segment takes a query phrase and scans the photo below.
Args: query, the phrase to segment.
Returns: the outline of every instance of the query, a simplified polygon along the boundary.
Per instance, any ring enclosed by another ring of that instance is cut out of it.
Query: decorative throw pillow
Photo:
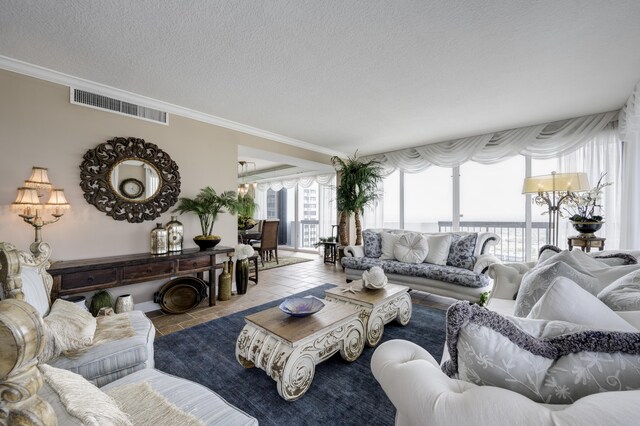
[[[638,330],[616,314],[613,310],[603,303],[595,296],[581,288],[576,283],[565,277],[558,277],[551,284],[543,295],[533,307],[527,318],[560,321],[564,321],[589,327],[593,329],[632,332],[638,332]]]
[[[501,387],[521,394],[536,402],[556,404],[568,404],[588,395],[606,391],[640,389],[640,371],[637,367],[637,361],[640,354],[640,333],[589,330],[579,325],[558,321],[549,321],[508,317],[467,302],[457,302],[447,311],[447,345],[450,357],[442,366],[442,370],[451,377],[477,384]]]
[[[61,299],[57,299],[51,308],[49,315],[44,318],[45,343],[45,347],[39,358],[40,362],[45,362],[67,351],[71,351],[86,347],[92,344],[97,324],[96,320],[91,314],[74,303],[66,301]]]
[[[426,235],[429,248],[427,255],[424,262],[439,265],[446,265],[451,243],[451,234],[443,234],[439,235]]]
[[[563,262],[559,261],[539,267],[535,267],[524,274],[517,294],[514,315],[518,317],[526,317],[537,301],[541,298],[555,278],[560,276],[568,278],[590,293],[596,295],[598,291],[599,284],[597,279],[587,273],[580,272]]]
[[[549,258],[562,251],[558,246],[548,244],[548,245],[541,246],[538,253],[538,258],[537,262],[539,263],[543,262]]]
[[[640,270],[636,270],[616,280],[600,292],[597,297],[608,306],[615,311],[631,311],[640,310]]]
[[[474,254],[478,233],[471,233],[465,235],[455,234],[451,234],[451,242],[447,262],[447,266],[453,266],[471,270],[473,269],[474,261]]]
[[[580,250],[572,251],[564,250],[543,260],[538,260],[536,267],[540,267],[560,261],[565,263],[579,272],[592,275],[592,271],[608,267],[605,264],[589,256]]]
[[[423,262],[427,255],[429,248],[427,238],[420,234],[416,233],[406,233],[399,237],[394,249],[394,254],[395,258],[402,262],[415,264]]]
[[[382,254],[382,239],[380,233],[369,230],[365,230],[362,232],[363,242],[363,248],[365,257],[375,258],[379,258]]]
[[[395,246],[398,240],[402,234],[395,234],[388,232],[380,232],[381,240],[381,254],[380,259],[392,260],[395,259],[394,252]]]
[[[46,364],[39,364],[39,368],[46,382],[58,396],[68,414],[78,419],[82,424],[95,426],[106,425],[132,425],[125,413],[121,411],[114,400],[80,375],[69,371],[52,367]]]

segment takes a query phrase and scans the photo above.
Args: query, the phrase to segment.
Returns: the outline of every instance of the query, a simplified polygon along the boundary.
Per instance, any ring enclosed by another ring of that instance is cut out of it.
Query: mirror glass
[[[158,170],[151,164],[145,161],[139,160],[128,159],[115,164],[110,173],[110,179],[111,189],[120,196],[128,200],[137,201],[145,201],[155,196],[159,188],[160,180],[160,176]]]

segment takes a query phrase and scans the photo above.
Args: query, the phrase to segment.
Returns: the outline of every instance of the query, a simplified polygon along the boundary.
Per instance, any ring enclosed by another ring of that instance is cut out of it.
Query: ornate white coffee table
[[[395,284],[387,284],[383,289],[375,290],[367,289],[362,286],[362,280],[356,280],[346,287],[338,287],[325,291],[325,300],[341,303],[356,307],[361,313],[361,318],[364,322],[367,335],[366,342],[369,346],[377,346],[384,332],[384,325],[395,319],[399,323],[404,326],[409,322],[412,314],[412,302],[408,293],[409,287]]]
[[[280,396],[289,401],[298,399],[307,391],[311,384],[315,373],[315,366],[339,351],[343,359],[350,362],[356,360],[364,349],[365,335],[364,325],[360,317],[360,313],[354,306],[324,301],[325,307],[320,311],[307,317],[299,318],[289,316],[276,307],[244,317],[246,324],[240,333],[236,343],[236,360],[246,368],[257,367],[263,370],[277,382],[277,388]]]

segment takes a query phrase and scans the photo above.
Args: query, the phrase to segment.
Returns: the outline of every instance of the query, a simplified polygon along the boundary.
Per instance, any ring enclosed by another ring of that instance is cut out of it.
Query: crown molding
[[[5,56],[0,55],[0,69],[2,69],[58,84],[92,92],[148,107],[161,110],[173,114],[251,135],[303,149],[327,155],[345,157],[344,153],[303,141],[208,114],[120,89],[66,74],[36,65]]]

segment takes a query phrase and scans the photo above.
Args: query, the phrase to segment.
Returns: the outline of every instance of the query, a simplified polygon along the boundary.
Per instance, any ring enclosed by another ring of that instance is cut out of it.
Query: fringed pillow
[[[39,358],[40,362],[45,362],[58,356],[63,353],[70,351],[76,351],[91,345],[93,341],[97,323],[95,318],[87,311],[75,304],[58,298],[54,303],[49,313],[44,319],[45,343],[45,347]]]
[[[585,396],[601,392],[640,389],[640,333],[589,330],[584,327],[572,323],[508,317],[467,302],[457,302],[447,311],[447,346],[450,357],[442,366],[442,370],[451,377],[479,385],[495,386],[519,393],[536,402],[556,404],[569,404]]]

